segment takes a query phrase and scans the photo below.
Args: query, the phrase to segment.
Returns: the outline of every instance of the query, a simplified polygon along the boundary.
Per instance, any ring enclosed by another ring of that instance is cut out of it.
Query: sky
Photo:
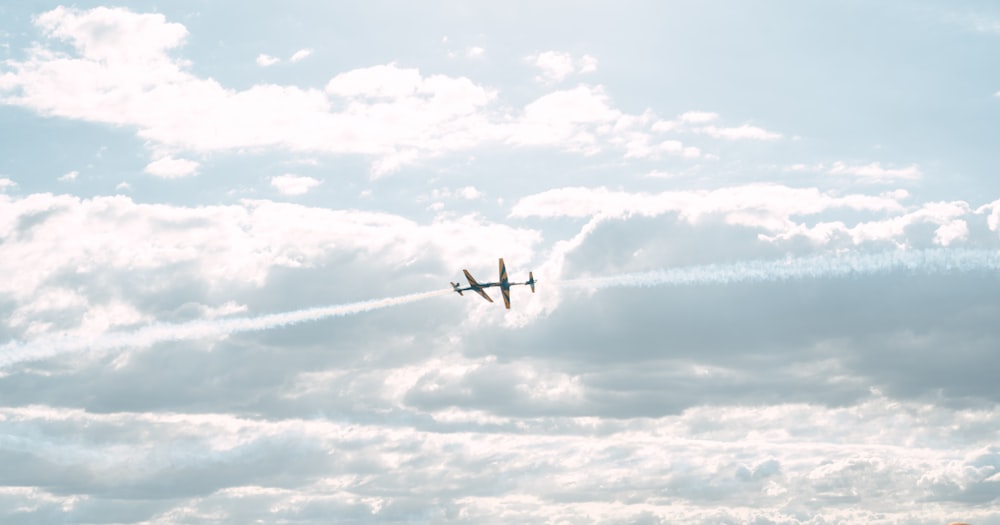
[[[37,0],[0,5],[0,485],[0,522],[12,524],[416,523],[731,524],[1000,524],[1000,177],[1000,6],[988,1],[863,1],[403,2],[176,0],[109,5],[85,0],[69,5]],[[467,269],[481,281],[494,281],[501,256],[512,281],[539,283],[511,289],[511,306],[449,291]]]

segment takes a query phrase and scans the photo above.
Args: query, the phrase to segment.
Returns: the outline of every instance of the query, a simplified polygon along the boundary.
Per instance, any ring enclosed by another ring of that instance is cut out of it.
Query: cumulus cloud
[[[992,294],[968,303],[951,278],[878,288],[860,278],[743,289],[731,296],[710,288],[594,296],[563,289],[573,297],[543,323],[523,323],[518,331],[482,330],[481,322],[501,323],[536,301],[558,293],[560,272],[536,270],[540,293],[515,292],[516,313],[494,308],[482,317],[449,309],[498,306],[455,296],[389,317],[299,328],[238,339],[150,345],[106,355],[94,352],[0,372],[0,389],[12,393],[0,411],[0,435],[32,437],[30,451],[13,438],[0,444],[12,468],[0,474],[10,487],[33,486],[33,493],[0,489],[0,517],[27,502],[58,513],[71,493],[76,517],[127,497],[140,523],[167,512],[175,520],[204,514],[235,521],[259,511],[302,521],[344,511],[390,520],[447,507],[484,522],[503,510],[510,521],[622,519],[699,520],[710,505],[715,519],[793,522],[819,504],[829,520],[852,521],[864,516],[918,523],[980,503],[985,517],[997,491],[996,407],[975,404],[966,409],[928,404],[917,395],[902,400],[869,390],[872,383],[903,389],[928,367],[952,396],[957,385],[992,384],[993,345],[971,350],[945,334],[912,333],[911,316],[891,314],[911,299],[898,290],[947,285],[952,303],[927,306],[919,319],[965,331],[969,314],[993,318]],[[439,217],[426,225],[388,214],[255,201],[205,208],[139,204],[125,198],[36,195],[0,202],[1,271],[20,270],[17,282],[0,281],[0,295],[18,304],[12,332],[29,339],[69,327],[94,334],[144,325],[169,291],[182,294],[176,317],[224,316],[290,301],[324,301],[347,287],[364,299],[404,282],[419,289],[441,282],[428,259],[454,270],[507,255],[508,270],[520,274],[536,256],[541,233],[487,222],[478,217]],[[640,194],[580,189],[541,193],[514,206],[517,218],[577,216],[575,209],[638,218],[672,211],[691,220],[734,213],[807,215],[835,211],[906,214],[906,191],[877,196],[841,195],[810,189],[748,185],[726,190]],[[551,249],[590,261],[622,252],[606,222],[593,221],[588,230]],[[969,381],[969,360],[955,355],[976,350],[987,380]],[[948,340],[955,350],[945,364],[919,366]],[[922,205],[935,217],[957,216],[962,205]],[[323,265],[355,257],[368,274]],[[705,311],[727,318],[727,330],[712,330]],[[446,191],[453,199],[473,196],[480,190],[467,186]],[[786,326],[787,311],[796,309],[803,327]],[[675,250],[700,252],[719,238]],[[845,335],[842,325],[852,321],[868,328]],[[152,287],[147,294],[121,288],[129,284]],[[194,294],[215,288],[217,302]],[[259,300],[258,289],[285,292]],[[663,350],[663,331],[670,332],[669,353]],[[100,291],[68,277],[82,275]],[[752,512],[737,502],[754,500]],[[840,314],[821,307],[837,303]]]
[[[884,219],[860,222],[850,227],[841,221],[820,222],[812,226],[800,224],[771,236],[763,235],[762,239],[775,240],[781,239],[786,240],[798,236],[807,238],[814,242],[825,244],[842,237],[849,239],[854,244],[872,241],[898,240],[903,246],[908,245],[907,230],[916,225],[925,224],[936,225],[932,240],[934,244],[945,246],[967,239],[969,235],[967,216],[971,214],[971,207],[965,201],[937,202],[926,203],[912,211]]]
[[[47,36],[69,41],[81,55],[90,59],[116,64],[140,64],[165,66],[168,61],[164,55],[164,51],[180,46],[189,34],[182,24],[167,22],[163,14],[135,14],[121,9],[98,7],[85,12],[60,6],[37,17],[35,21]]]
[[[538,80],[548,83],[558,83],[573,75],[594,72],[597,68],[597,59],[590,55],[584,55],[579,58],[575,58],[569,53],[553,51],[547,51],[525,57],[527,62],[541,70]]]
[[[661,119],[652,109],[626,109],[614,87],[582,83],[597,61],[570,55],[564,83],[511,87],[510,97],[477,79],[403,63],[371,63],[304,85],[227,85],[191,65],[181,46],[189,36],[162,16],[148,19],[121,9],[52,11],[36,43],[0,64],[0,98],[47,118],[77,118],[136,132],[146,153],[115,154],[164,162],[157,169],[182,174],[185,161],[266,155],[268,166],[289,166],[265,175],[263,193],[310,192],[321,179],[338,207],[239,199],[228,179],[206,180],[198,195],[149,194],[150,180],[135,180],[136,197],[99,195],[122,178],[110,149],[103,161],[69,160],[99,186],[61,184],[51,166],[33,174],[14,156],[18,195],[0,192],[0,523],[249,523],[262,517],[293,523],[447,521],[473,523],[995,523],[1000,492],[1000,201],[977,206],[895,188],[846,185],[910,165],[844,161],[841,174],[812,157],[714,160],[713,147],[738,155],[760,132],[699,107]],[[536,293],[523,286],[512,289],[512,309],[444,289],[466,269],[492,282],[503,256],[512,281],[539,280]],[[334,155],[360,155],[378,176],[410,165],[426,176],[416,184],[359,183],[353,170],[328,169]],[[795,184],[746,184],[783,163],[799,162]],[[627,108],[671,107],[669,101],[629,98]],[[162,336],[178,326],[228,328]],[[73,187],[92,197],[40,193]],[[356,317],[325,317],[386,304]],[[315,174],[320,166],[343,177],[334,181]],[[195,165],[202,178],[226,175]],[[457,166],[428,162],[448,154]],[[400,295],[427,300],[398,306]]]
[[[511,127],[508,140],[517,144],[544,145],[563,145],[585,152],[596,152],[599,148],[598,135],[606,131],[597,127],[603,125],[612,125],[623,115],[621,111],[613,107],[609,97],[601,87],[580,86],[569,90],[558,91],[546,95],[527,105],[520,119]]]
[[[318,179],[310,177],[291,174],[284,174],[284,175],[272,177],[270,180],[271,185],[283,194],[291,196],[303,195],[323,182]]]
[[[363,155],[372,159],[372,175],[378,177],[428,158],[498,143],[560,149],[588,154],[609,150],[624,151],[629,158],[653,157],[663,154],[691,158],[702,157],[701,151],[673,140],[652,139],[652,132],[664,132],[651,112],[633,116],[617,109],[601,86],[584,86],[547,93],[519,109],[498,105],[498,92],[467,78],[425,73],[391,63],[356,69],[336,74],[322,90],[260,83],[241,90],[227,88],[215,80],[190,73],[189,63],[170,54],[183,44],[188,32],[181,24],[167,22],[162,15],[143,15],[119,8],[86,10],[58,8],[37,18],[50,47],[33,47],[25,60],[8,62],[9,70],[0,77],[0,94],[4,103],[27,107],[44,114],[131,127],[156,149],[193,152],[268,148],[304,152]],[[553,78],[595,70],[597,60],[588,56],[578,59],[562,53],[545,52],[531,59]],[[149,169],[167,176],[193,173],[193,161],[163,161]],[[771,138],[772,133],[746,127],[718,130],[717,135],[744,138]],[[69,42],[72,52],[58,51],[59,41]],[[105,38],[94,33],[96,26],[113,36]],[[260,55],[261,65],[273,63],[271,57]]]
[[[79,171],[73,170],[63,175],[57,179],[62,182],[67,182],[76,180],[79,175]]]
[[[179,159],[168,156],[156,160],[150,163],[145,167],[144,171],[149,174],[163,178],[179,178],[194,175],[197,171],[200,163],[186,159]]]
[[[6,239],[0,270],[19,275],[19,279],[0,282],[0,293],[23,300],[46,288],[50,279],[65,272],[88,275],[105,272],[144,271],[167,267],[188,269],[200,282],[262,283],[273,268],[303,268],[317,265],[332,251],[393,254],[394,259],[405,260],[433,246],[433,253],[459,261],[474,256],[490,261],[498,249],[513,260],[527,257],[540,235],[534,231],[490,223],[477,216],[454,217],[423,226],[393,214],[316,208],[268,201],[246,201],[238,205],[191,208],[137,203],[124,196],[85,199],[64,195],[37,194],[18,199],[7,196],[0,207],[0,237]],[[87,236],[87,232],[115,231],[115,235]],[[32,236],[18,236],[19,228],[31,228]],[[490,247],[482,246],[482,238],[491,238]]]
[[[456,193],[463,198],[468,200],[472,200],[481,198],[485,195],[483,193],[473,186],[466,186],[456,190]]]
[[[17,187],[17,183],[9,178],[5,177],[0,177],[0,191],[6,191],[13,188]]]
[[[238,90],[227,89],[214,80],[200,78],[187,71],[187,64],[166,53],[181,44],[187,33],[182,25],[164,22],[162,15],[139,15],[123,9],[99,9],[87,11],[59,8],[39,17],[39,24],[50,38],[68,41],[76,53],[66,55],[37,48],[24,62],[12,62],[0,85],[6,103],[29,107],[50,115],[136,127],[141,138],[178,150],[209,151],[228,149],[269,147],[305,151],[364,154],[378,157],[385,171],[419,158],[478,144],[492,137],[490,120],[480,113],[495,94],[467,79],[437,75],[423,76],[415,69],[381,66],[339,74],[328,83],[326,91],[265,84]],[[114,36],[101,40],[89,29],[98,26]],[[331,99],[343,99],[344,111],[331,112]],[[117,43],[108,47],[105,39]]]

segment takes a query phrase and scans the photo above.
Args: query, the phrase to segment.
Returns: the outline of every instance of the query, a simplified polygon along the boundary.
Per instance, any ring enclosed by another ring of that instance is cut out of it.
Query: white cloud
[[[548,83],[557,83],[562,81],[574,74],[590,73],[597,70],[597,59],[590,55],[585,55],[579,59],[575,59],[571,54],[557,51],[547,51],[526,57],[525,60],[541,70],[538,80]]]
[[[267,67],[278,63],[281,59],[265,54],[261,54],[257,56],[256,61],[257,65],[263,67]]]
[[[466,186],[457,190],[456,189],[456,194],[467,200],[473,200],[481,198],[485,195],[473,186]]]
[[[0,195],[0,238],[4,238],[4,257],[0,257],[0,274],[17,275],[18,279],[0,280],[0,296],[7,295],[22,301],[41,296],[53,277],[62,273],[94,277],[107,271],[121,282],[130,282],[126,275],[152,271],[159,268],[187,268],[192,278],[205,283],[262,283],[274,267],[312,267],[332,253],[378,253],[393,260],[406,260],[418,253],[433,253],[445,260],[490,260],[498,252],[507,254],[511,261],[528,259],[540,237],[537,231],[490,223],[475,215],[443,218],[425,226],[395,215],[348,210],[333,210],[267,201],[245,201],[238,205],[190,208],[136,203],[126,196],[99,197],[83,199],[65,195],[36,194],[21,198]],[[24,217],[46,217],[32,227],[32,236],[13,235]],[[163,286],[154,280],[149,286]]]
[[[59,177],[58,180],[64,182],[73,181],[78,178],[79,172],[75,170],[73,170]]]
[[[828,171],[829,174],[838,175],[851,175],[856,176],[858,180],[873,183],[881,183],[894,182],[900,180],[917,180],[921,178],[922,174],[917,166],[913,165],[903,168],[883,168],[879,162],[874,162],[867,165],[848,165],[841,161],[837,161],[832,165]]]
[[[79,327],[74,333],[84,335],[95,335],[103,333],[112,328],[133,325],[150,320],[148,316],[144,315],[133,306],[118,300],[113,300],[107,304],[90,306],[85,312],[81,320]]]
[[[161,67],[166,66],[169,60],[164,54],[166,50],[180,46],[189,33],[182,24],[167,22],[163,14],[134,14],[120,9],[100,7],[85,11],[60,6],[37,17],[34,21],[48,36],[70,41],[83,56],[93,60],[104,61],[110,64]]]
[[[689,111],[680,115],[677,119],[681,122],[688,123],[704,123],[713,121],[718,119],[719,117],[718,113],[702,111]]]
[[[284,175],[272,177],[270,180],[271,185],[283,194],[291,196],[302,195],[323,182],[321,180],[306,176],[300,176],[292,174],[284,174]]]
[[[780,230],[790,225],[792,216],[817,214],[829,209],[838,208],[879,212],[903,210],[899,199],[905,195],[882,196],[856,195],[838,196],[812,188],[793,188],[780,185],[759,183],[711,190],[661,192],[656,194],[613,191],[604,188],[559,188],[522,198],[512,209],[511,215],[517,217],[577,217],[600,216],[623,217],[634,215],[655,216],[667,213],[675,213],[692,223],[707,215],[718,214],[727,217],[731,223],[759,226],[769,230]]]
[[[327,93],[343,97],[362,97],[396,99],[415,95],[419,91],[430,92],[419,70],[412,68],[400,68],[393,64],[388,64],[358,69],[340,74],[328,82],[325,89]]]
[[[965,497],[990,492],[1000,453],[989,441],[962,434],[998,417],[994,410],[951,410],[929,405],[877,398],[846,406],[792,403],[763,406],[713,405],[658,418],[506,417],[464,406],[422,411],[394,403],[394,414],[421,418],[421,426],[317,417],[254,418],[219,412],[100,412],[40,405],[0,408],[0,433],[34,438],[27,465],[71,465],[83,474],[60,479],[60,496],[85,480],[100,479],[102,492],[111,496],[165,494],[155,480],[169,477],[186,490],[166,492],[177,504],[166,513],[172,521],[191,521],[206,516],[230,523],[265,511],[276,520],[320,521],[331,513],[394,519],[393,508],[432,516],[443,503],[469,523],[520,523],[535,522],[600,523],[620,521],[681,523],[722,522],[796,523],[816,508],[799,502],[819,502],[824,521],[842,523],[945,523],[941,516],[962,516],[975,523],[988,523],[996,512],[988,505],[970,505]],[[343,391],[368,399],[398,389],[415,396],[435,387],[445,394],[473,387],[477,378],[499,389],[508,379],[513,387],[503,391],[520,401],[547,406],[574,403],[581,386],[565,373],[486,360],[437,361],[440,367],[302,375],[297,380],[299,400]],[[55,515],[67,501],[43,488],[14,486],[0,491],[0,497],[33,504]],[[357,389],[362,375],[385,387],[379,394]],[[49,485],[56,469],[37,468],[31,478]],[[203,469],[205,463],[227,465],[225,469]],[[246,481],[246,469],[254,469],[254,481]],[[293,489],[279,481],[294,476]],[[26,479],[24,471],[12,473],[13,479]],[[855,493],[860,490],[874,498],[874,502]],[[496,479],[517,481],[499,486]],[[448,466],[428,470],[427,464]]]
[[[13,188],[18,184],[9,178],[4,177],[0,177],[0,191],[6,191]]]
[[[295,52],[289,59],[290,62],[295,63],[299,62],[303,60],[313,54],[314,50],[309,48],[304,48],[306,49],[301,49]]]
[[[418,200],[429,200],[438,201],[446,199],[457,198],[468,200],[472,200],[479,199],[484,197],[484,193],[470,185],[454,190],[447,188],[436,188],[431,191],[430,194],[419,198]]]
[[[903,246],[910,244],[907,229],[920,224],[936,225],[931,243],[944,246],[968,239],[969,231],[967,220],[974,212],[965,201],[927,203],[908,211],[902,202],[910,196],[904,189],[876,195],[852,194],[842,196],[812,188],[795,188],[771,184],[751,184],[708,191],[677,191],[654,194],[611,191],[604,188],[559,188],[523,198],[512,208],[511,215],[515,217],[569,217],[626,218],[632,216],[652,217],[675,212],[681,220],[694,224],[709,216],[721,217],[728,224],[758,228],[765,231],[757,236],[762,240],[771,242],[802,237],[820,245],[842,240],[851,246],[867,242],[894,241]],[[822,221],[809,225],[801,217],[819,215],[836,209],[843,209],[888,215],[874,220],[860,221],[850,226],[841,221]],[[990,228],[996,230],[1000,221],[992,218],[995,213],[988,218]],[[987,206],[974,211],[981,214]]]
[[[465,50],[465,57],[472,59],[477,59],[481,58],[485,56],[485,49],[481,47],[477,46],[471,46]]]
[[[672,131],[681,131],[685,132],[690,130],[689,124],[702,124],[719,119],[719,113],[693,110],[681,114],[674,120],[659,120],[654,123],[651,128],[652,131],[662,133]]]
[[[167,156],[154,161],[150,163],[145,167],[144,171],[149,174],[163,178],[178,178],[190,176],[196,173],[200,164],[198,162],[185,159],[178,159]]]
[[[824,168],[822,164],[814,165],[810,165],[803,163],[797,163],[790,165],[781,167],[781,171],[786,172],[803,172],[818,171],[822,171]]]
[[[139,137],[174,150],[206,151],[266,147],[334,153],[350,153],[374,156],[385,171],[414,160],[476,145],[494,135],[496,124],[481,112],[496,94],[466,79],[438,75],[422,76],[418,70],[386,65],[352,71],[334,77],[324,91],[264,84],[241,90],[227,89],[214,80],[198,78],[188,72],[184,62],[171,58],[165,51],[182,43],[183,26],[162,23],[162,16],[137,15],[121,8],[84,11],[57,9],[39,18],[52,28],[49,35],[73,42],[78,56],[68,56],[38,48],[25,61],[12,63],[0,82],[0,88],[8,93],[4,102],[29,107],[47,114],[138,128]],[[101,22],[117,43],[139,37],[129,26],[160,21],[164,27],[147,31],[174,37],[120,45],[113,49],[132,49],[131,53],[144,53],[146,60],[116,60],[113,52],[88,44],[94,38],[82,29]],[[343,106],[343,111],[331,112],[332,100]]]
[[[661,133],[671,131],[677,129],[678,125],[677,122],[672,121],[658,120],[651,127],[651,131]]]
[[[780,139],[782,136],[780,133],[772,132],[759,127],[748,125],[743,125],[736,127],[726,127],[706,126],[694,129],[695,133],[704,134],[718,139],[731,140],[750,140],[771,141]]]
[[[761,239],[772,240],[787,240],[799,235],[818,243],[827,243],[839,237],[848,238],[852,244],[875,241],[898,241],[903,247],[910,243],[906,238],[907,229],[917,224],[933,224],[938,226],[931,241],[939,246],[948,246],[955,242],[968,239],[969,230],[965,217],[971,214],[971,209],[967,203],[960,201],[953,202],[935,202],[927,203],[912,211],[884,219],[861,222],[849,227],[841,221],[821,222],[813,226],[799,224],[785,231],[772,236],[762,235]]]
[[[975,210],[975,214],[981,214],[988,213],[987,218],[987,224],[989,229],[995,232],[1000,231],[1000,199],[980,207]]]
[[[515,144],[530,145],[553,145],[588,153],[594,153],[600,150],[600,136],[612,136],[615,124],[625,115],[620,111],[612,106],[609,98],[601,87],[579,86],[570,90],[557,91],[546,95],[532,102],[525,107],[522,116],[507,129],[508,141]]]
[[[212,319],[228,316],[239,313],[246,313],[248,310],[248,306],[244,304],[239,304],[233,301],[228,301],[216,307],[211,307],[202,305],[202,314],[205,318]]]
[[[167,23],[161,15],[139,15],[123,9],[82,10],[58,8],[38,18],[48,37],[71,42],[75,54],[35,47],[24,61],[9,61],[7,73],[0,77],[0,92],[6,102],[50,115],[132,127],[154,150],[200,152],[240,149],[278,148],[292,151],[366,155],[372,159],[372,175],[377,177],[425,159],[495,143],[549,147],[589,154],[611,148],[627,150],[630,156],[664,153],[696,157],[696,149],[676,150],[670,142],[642,147],[652,114],[628,115],[613,106],[601,86],[586,86],[545,94],[519,111],[496,104],[497,92],[463,77],[423,74],[417,69],[385,64],[339,73],[321,90],[261,83],[242,90],[228,89],[213,79],[194,76],[185,61],[174,58],[168,53],[182,44],[187,33],[182,25]],[[577,73],[594,70],[596,60],[588,56],[576,60],[563,53],[547,52],[532,58],[560,78],[564,61]],[[192,171],[195,164],[166,161],[151,166],[152,171],[175,176]],[[97,25],[113,35],[104,40],[92,32]]]
[[[571,55],[567,53],[549,51],[527,57],[526,59],[535,66],[542,70],[540,79],[551,82],[558,82],[573,74],[576,69]]]

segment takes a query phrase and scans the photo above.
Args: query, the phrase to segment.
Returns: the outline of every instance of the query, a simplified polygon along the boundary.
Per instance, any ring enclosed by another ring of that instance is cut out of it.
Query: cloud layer
[[[400,6],[393,18],[367,4],[239,5],[246,22],[235,26],[225,1],[146,14],[123,8],[0,8],[0,112],[10,132],[0,144],[0,414],[0,523],[251,523],[575,523],[940,524],[955,521],[1000,525],[1000,391],[996,386],[1000,281],[1000,202],[990,181],[989,114],[997,98],[983,95],[980,32],[964,37],[907,6],[843,5],[786,9],[729,2],[726,18],[702,5],[637,4],[626,10],[581,4],[568,11],[542,5],[519,11]],[[511,290],[511,309],[448,289],[467,270],[482,281],[495,281],[500,256],[513,282],[539,281]],[[977,73],[958,89],[953,82],[966,56]],[[862,20],[849,41],[828,28]],[[746,32],[746,20],[768,20],[768,32]]]

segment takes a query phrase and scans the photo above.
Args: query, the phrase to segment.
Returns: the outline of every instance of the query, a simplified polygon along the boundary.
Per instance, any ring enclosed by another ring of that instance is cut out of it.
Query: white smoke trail
[[[12,341],[0,346],[0,368],[19,362],[42,360],[52,356],[68,352],[101,351],[119,348],[149,346],[160,342],[222,337],[241,332],[265,330],[333,317],[355,314],[418,301],[448,293],[450,288],[434,291],[346,304],[311,308],[289,312],[246,317],[199,320],[173,324],[165,323],[156,323],[130,331],[105,333],[87,337],[71,334],[63,334],[44,337],[27,342]]]
[[[645,287],[670,285],[725,284],[731,283],[781,281],[797,279],[869,275],[901,270],[925,274],[963,272],[978,270],[1000,270],[1000,252],[991,250],[938,249],[934,250],[908,250],[871,254],[827,255],[776,260],[763,260],[673,268],[653,271],[547,282],[557,286],[597,289],[613,287]],[[106,333],[88,337],[72,334],[49,336],[26,342],[13,341],[0,346],[0,368],[19,362],[39,360],[67,352],[100,351],[119,348],[148,346],[160,342],[222,337],[241,332],[266,330],[324,318],[354,314],[413,302],[448,293],[450,288],[395,297],[257,316],[193,321],[175,324],[157,323],[130,331]]]
[[[978,270],[1000,270],[1000,252],[993,250],[947,249],[903,250],[890,252],[866,254],[825,255],[800,258],[746,261],[742,262],[683,267],[602,277],[594,277],[557,281],[552,284],[563,286],[596,289],[615,287],[645,287],[669,285],[724,284],[744,282],[766,282],[813,278],[857,276],[877,274],[900,270],[924,274],[963,272]]]

